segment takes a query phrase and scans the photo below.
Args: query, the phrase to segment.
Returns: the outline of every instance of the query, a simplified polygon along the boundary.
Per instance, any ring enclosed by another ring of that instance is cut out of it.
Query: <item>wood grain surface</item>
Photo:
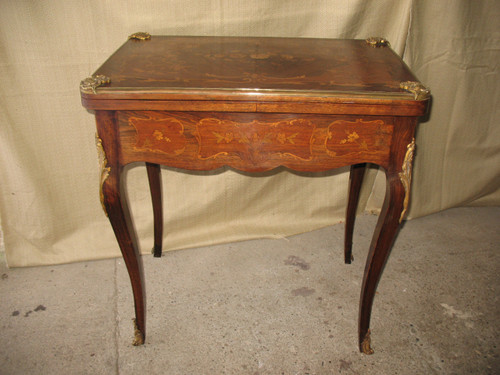
[[[394,121],[393,117],[358,117],[280,114],[260,114],[200,112],[124,111],[119,111],[117,115],[121,146],[121,164],[141,161],[167,165],[180,168],[195,170],[209,170],[226,166],[245,171],[263,171],[283,166],[302,171],[320,171],[363,162],[371,162],[383,166],[387,166]]]

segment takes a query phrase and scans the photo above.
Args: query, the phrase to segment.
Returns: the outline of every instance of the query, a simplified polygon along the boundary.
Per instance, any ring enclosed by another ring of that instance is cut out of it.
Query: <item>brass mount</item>
[[[95,94],[97,93],[96,91],[97,87],[107,84],[111,82],[110,78],[103,75],[97,75],[86,78],[80,82],[80,88],[81,92],[87,93],[91,93]]]
[[[414,94],[415,100],[426,100],[430,98],[430,90],[424,86],[424,85],[419,82],[411,81],[400,82],[400,88],[413,94]]]
[[[129,35],[128,39],[137,40],[142,41],[151,39],[151,35],[149,33],[145,32],[137,32],[130,35]]]
[[[366,43],[375,48],[378,47],[390,47],[390,44],[388,40],[384,38],[380,37],[371,37],[367,39],[366,38]]]

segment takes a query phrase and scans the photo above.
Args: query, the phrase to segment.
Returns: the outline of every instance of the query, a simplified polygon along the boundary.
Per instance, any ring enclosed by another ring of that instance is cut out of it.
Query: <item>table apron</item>
[[[140,161],[193,170],[210,170],[225,166],[248,172],[263,171],[283,166],[300,171],[321,171],[359,163],[370,162],[386,168],[389,162],[395,127],[404,126],[405,122],[396,117],[382,116],[362,116],[261,113],[180,112],[158,111],[116,111],[115,118],[118,129],[120,164],[124,165],[130,163]]]

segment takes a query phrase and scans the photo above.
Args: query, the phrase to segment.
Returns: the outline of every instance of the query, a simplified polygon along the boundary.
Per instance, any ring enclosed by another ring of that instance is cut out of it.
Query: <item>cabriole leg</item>
[[[161,170],[159,164],[146,163],[146,165],[149,183],[152,201],[154,220],[154,246],[152,251],[155,257],[161,257],[162,253],[163,222],[162,204],[161,185]]]
[[[142,271],[142,266],[138,255],[130,217],[130,213],[121,192],[121,175],[122,167],[119,162],[116,143],[117,137],[113,111],[97,111],[96,116],[98,132],[97,143],[100,152],[101,172],[101,181],[100,190],[101,202],[111,224],[121,251],[131,280],[135,309],[134,327],[135,331],[133,345],[143,345],[145,338],[145,306]]]
[[[356,213],[359,200],[359,196],[365,172],[366,168],[366,163],[360,164],[352,165],[350,170],[348,203],[346,213],[344,252],[345,263],[350,264],[353,259],[352,252],[352,239]]]
[[[369,327],[372,307],[376,289],[385,264],[388,258],[394,239],[399,227],[405,194],[404,188],[398,175],[394,173],[386,175],[387,180],[386,195],[380,216],[375,231],[370,248],[365,269],[361,292],[359,320],[359,343],[360,351],[366,354],[372,354],[370,331]]]

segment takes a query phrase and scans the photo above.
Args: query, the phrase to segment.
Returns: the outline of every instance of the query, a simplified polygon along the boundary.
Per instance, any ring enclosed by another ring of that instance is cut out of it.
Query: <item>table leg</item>
[[[153,251],[154,257],[161,257],[162,253],[163,220],[162,206],[161,183],[161,170],[159,165],[151,163],[146,163],[147,170],[152,202],[154,218],[154,244]]]
[[[122,196],[121,185],[121,175],[122,167],[119,161],[115,120],[113,111],[96,111],[96,120],[98,131],[97,143],[100,154],[101,174],[101,202],[111,224],[124,259],[131,282],[135,308],[135,318],[134,322],[135,334],[133,345],[143,345],[145,338],[145,305],[143,284],[142,267],[138,253],[129,211],[126,201]]]
[[[141,269],[135,247],[135,242],[132,238],[131,234],[129,221],[125,218],[129,216],[120,193],[120,173],[111,171],[109,176],[103,184],[102,189],[103,189],[104,205],[119,245],[128,271],[132,286],[135,306],[135,312],[136,318],[134,322],[135,326],[135,335],[133,345],[143,345],[145,337],[145,326],[143,288],[141,274]]]
[[[382,209],[375,231],[370,248],[365,269],[361,293],[359,321],[359,343],[360,351],[366,354],[372,354],[373,351],[370,345],[370,331],[369,327],[372,307],[376,289],[385,264],[387,260],[400,223],[400,218],[403,208],[405,193],[404,187],[397,173],[386,173],[387,184],[385,200]]]
[[[344,252],[345,263],[350,264],[353,259],[352,252],[352,244],[353,232],[360,191],[366,168],[366,163],[360,164],[352,165],[350,170],[348,203],[346,213]]]

